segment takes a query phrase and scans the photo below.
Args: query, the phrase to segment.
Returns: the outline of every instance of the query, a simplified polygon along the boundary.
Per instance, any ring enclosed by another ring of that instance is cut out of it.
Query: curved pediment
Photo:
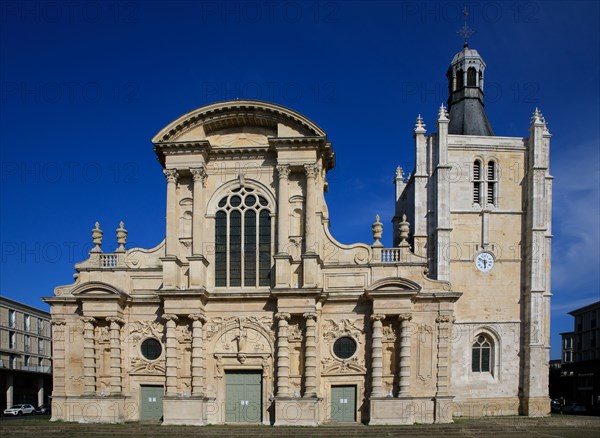
[[[421,286],[417,283],[411,280],[399,277],[391,277],[377,281],[367,288],[367,292],[374,292],[381,291],[379,292],[390,291],[409,291],[418,292],[421,290]]]
[[[82,298],[86,297],[95,298],[109,298],[126,299],[130,297],[128,294],[112,285],[102,282],[87,282],[75,287],[71,292],[71,295]]]
[[[268,137],[325,137],[325,132],[316,124],[306,117],[288,108],[271,103],[253,100],[232,100],[212,104],[204,106],[182,115],[162,129],[152,140],[154,144],[166,142],[177,142],[210,141],[211,145],[236,146],[243,146],[268,145]]]

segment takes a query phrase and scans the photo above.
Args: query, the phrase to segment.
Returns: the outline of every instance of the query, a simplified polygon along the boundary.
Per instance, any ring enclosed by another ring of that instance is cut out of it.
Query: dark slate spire
[[[450,119],[448,134],[491,136],[495,135],[485,112],[484,107],[484,71],[486,66],[483,60],[476,50],[470,48],[465,40],[464,48],[454,56],[447,74],[449,82],[449,89],[448,106]]]

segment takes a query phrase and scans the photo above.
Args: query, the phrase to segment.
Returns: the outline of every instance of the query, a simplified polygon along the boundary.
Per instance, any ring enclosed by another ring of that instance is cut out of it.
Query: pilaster
[[[382,341],[383,335],[382,326],[383,326],[382,322],[385,318],[385,314],[371,314],[372,328],[371,353],[372,362],[371,371],[371,397],[381,397],[385,396],[383,385],[383,346]]]
[[[165,354],[166,360],[166,396],[172,397],[177,395],[177,353],[176,326],[177,316],[173,314],[166,314],[162,316],[166,323],[166,350]]]
[[[96,395],[96,376],[95,341],[94,330],[96,319],[92,317],[85,317],[85,316],[80,319],[84,324],[84,331],[83,336],[84,342],[83,363],[84,385],[84,395]]]
[[[121,343],[120,336],[121,327],[124,323],[124,319],[114,317],[105,318],[110,325],[110,390],[110,395],[120,395],[122,392],[122,382],[121,351]]]
[[[52,329],[52,355],[53,361],[52,365],[53,371],[53,385],[52,396],[60,397],[65,396],[66,368],[65,363],[66,359],[65,354],[65,341],[67,333],[67,329],[66,322],[63,320],[52,319],[51,323]]]
[[[275,257],[275,287],[280,288],[289,288],[291,281],[291,257],[288,250],[289,238],[289,176],[291,172],[290,166],[286,164],[277,165],[278,177],[278,185],[277,236],[277,253]]]
[[[308,312],[303,314],[306,326],[305,329],[305,346],[304,363],[305,385],[304,398],[317,397],[317,365],[316,342],[316,326],[317,314],[313,312]]]
[[[193,200],[192,223],[192,257],[188,257],[190,268],[190,288],[200,288],[204,286],[206,281],[206,268],[207,264],[203,252],[204,243],[203,239],[204,221],[204,216],[203,212],[204,204],[204,199],[203,199],[205,183],[208,175],[204,166],[190,169],[193,179]]]
[[[412,335],[411,331],[410,322],[412,319],[412,314],[408,313],[404,314],[400,314],[398,318],[400,322],[400,340],[399,363],[399,386],[398,397],[405,397],[410,396],[410,391],[411,387],[410,383],[411,373],[411,339]]]
[[[204,383],[203,332],[203,324],[206,323],[206,318],[200,314],[190,314],[189,317],[192,321],[192,361],[191,365],[192,383],[192,396],[204,396]]]
[[[278,313],[274,316],[278,321],[277,346],[277,397],[289,397],[290,393],[289,388],[289,359],[288,322],[292,316],[288,313]]]

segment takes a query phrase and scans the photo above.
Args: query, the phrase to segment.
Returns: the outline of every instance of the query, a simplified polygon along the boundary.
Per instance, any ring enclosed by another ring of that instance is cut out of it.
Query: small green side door
[[[231,423],[235,422],[250,423],[260,423],[262,414],[261,404],[262,382],[262,373],[259,371],[237,371],[235,372],[226,372],[225,378],[226,390],[226,410],[225,421]]]
[[[356,386],[352,385],[348,386],[331,386],[331,422],[356,422]]]
[[[164,386],[148,386],[142,385],[140,388],[140,421],[160,421],[163,416],[163,404]]]

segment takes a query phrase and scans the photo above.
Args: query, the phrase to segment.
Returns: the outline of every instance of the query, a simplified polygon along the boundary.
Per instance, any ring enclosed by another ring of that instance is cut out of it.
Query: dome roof
[[[477,58],[483,62],[483,61],[477,50],[473,49],[471,49],[467,46],[466,46],[459,52],[454,56],[451,62],[451,66],[458,62],[466,58]]]

